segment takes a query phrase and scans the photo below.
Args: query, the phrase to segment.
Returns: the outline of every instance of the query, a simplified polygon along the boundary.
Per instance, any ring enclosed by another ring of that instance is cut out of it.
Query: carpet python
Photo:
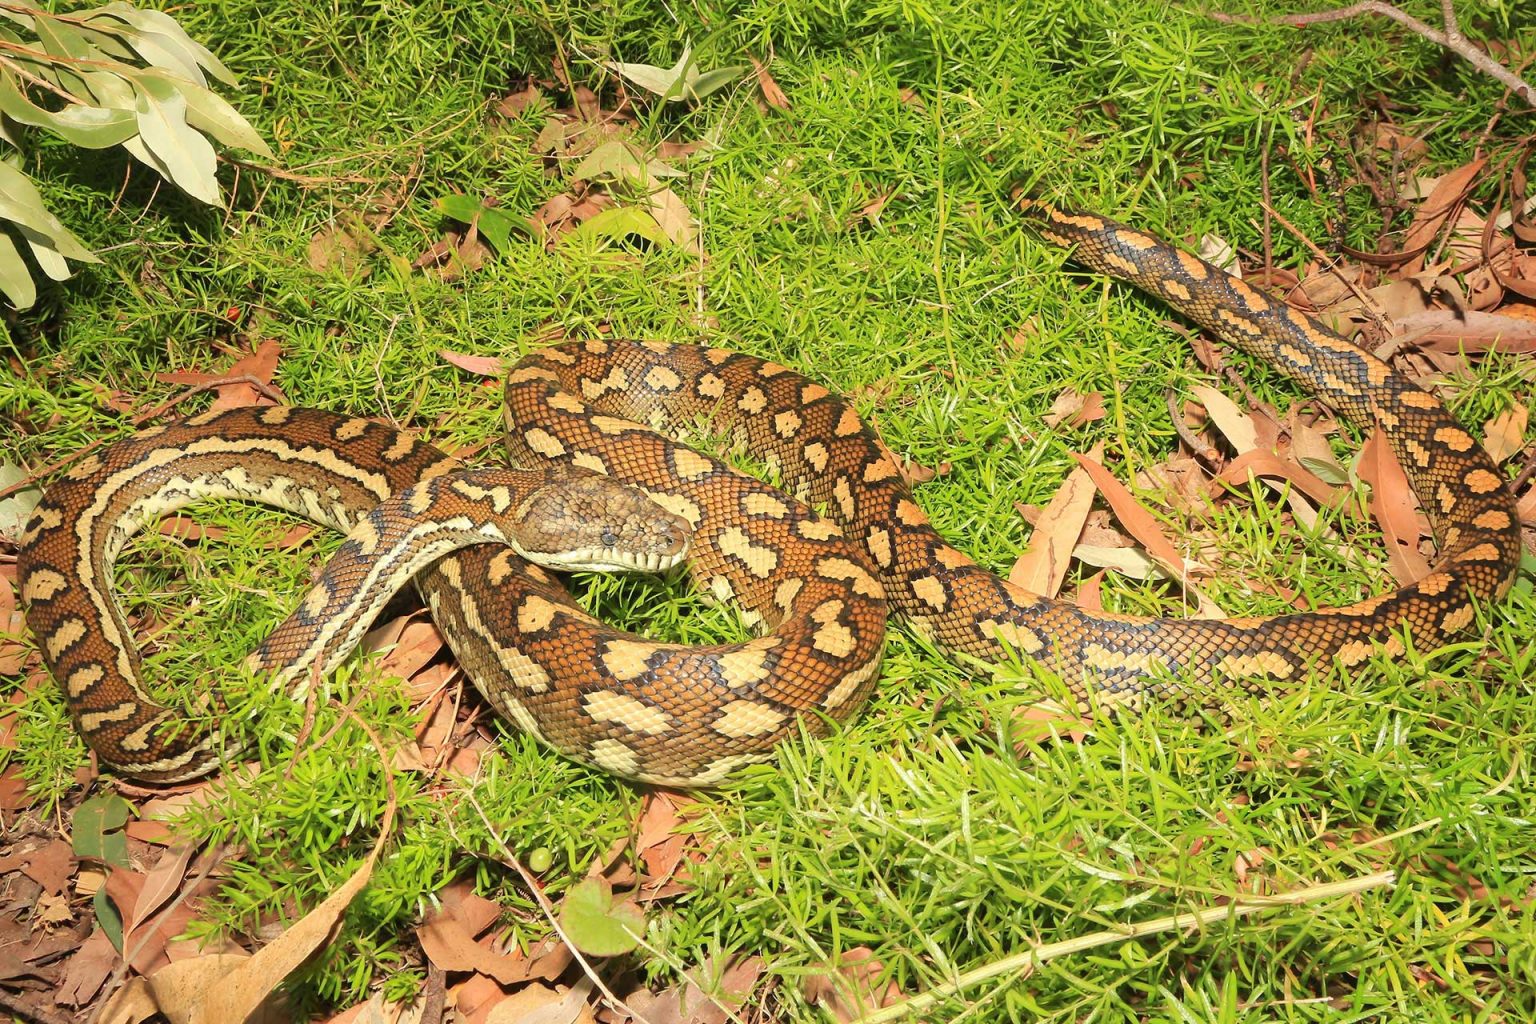
[[[474,516],[518,518],[525,493],[504,479],[464,476],[455,460],[404,432],[369,420],[286,406],[233,410],[148,430],[81,459],[42,498],[24,536],[18,572],[28,622],[85,738],[107,766],[134,777],[172,781],[209,771],[220,757],[216,730],[147,696],[127,624],[108,588],[113,557],[143,520],[205,494],[230,494],[284,507],[351,533],[349,570],[328,572],[254,660],[290,681],[319,660],[329,665],[366,625],[364,589],[402,585],[418,564],[417,585],[464,669],[497,711],[563,753],[623,777],[668,785],[710,785],[796,732],[823,733],[862,704],[878,673],[888,605],[947,650],[994,661],[1022,654],[1060,675],[1078,699],[1137,709],[1147,700],[1282,685],[1321,663],[1359,664],[1376,648],[1402,654],[1405,632],[1419,649],[1432,649],[1473,622],[1475,602],[1503,596],[1519,564],[1519,529],[1510,488],[1483,450],[1436,398],[1318,323],[1197,258],[1100,216],[1025,203],[1024,215],[1087,268],[1135,283],[1204,328],[1284,372],[1362,426],[1382,425],[1430,520],[1441,552],[1427,576],[1399,590],[1343,607],[1263,618],[1182,621],[1097,613],[1022,591],[980,567],[935,532],[890,459],[848,401],[787,367],[714,347],[598,339],[567,342],[530,353],[507,373],[503,407],[512,462],[607,477],[634,486],[668,515],[649,526],[643,560],[659,566],[676,557],[681,527],[691,534],[690,574],[708,595],[736,602],[762,635],[742,643],[697,647],[652,642],[611,629],[579,609],[556,579]],[[699,423],[741,445],[784,481],[786,495],[670,438]],[[400,526],[397,517],[431,518],[443,494],[453,494],[455,528]],[[410,556],[395,549],[414,532],[427,539]]]

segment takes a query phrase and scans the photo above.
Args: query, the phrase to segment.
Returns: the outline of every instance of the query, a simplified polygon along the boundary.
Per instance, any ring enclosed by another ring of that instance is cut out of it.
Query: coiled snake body
[[[497,710],[564,753],[628,778],[677,785],[708,785],[801,728],[818,733],[858,708],[877,678],[887,604],[947,649],[994,660],[1020,652],[1060,674],[1079,697],[1135,707],[1152,696],[1182,698],[1191,686],[1261,687],[1296,679],[1322,659],[1357,664],[1378,644],[1400,652],[1403,631],[1428,650],[1471,623],[1475,601],[1501,597],[1518,566],[1519,537],[1512,493],[1482,449],[1434,398],[1327,329],[1196,258],[1104,218],[1032,205],[1025,210],[1049,239],[1074,248],[1079,263],[1140,285],[1199,324],[1296,378],[1359,424],[1381,423],[1432,523],[1441,553],[1428,576],[1400,590],[1343,608],[1257,619],[1167,620],[1092,613],[1013,588],[943,541],[912,499],[895,466],[847,401],[786,367],[716,348],[607,340],[566,343],[529,354],[508,374],[504,409],[514,463],[564,463],[633,484],[693,529],[691,573],[707,592],[737,601],[767,632],[747,643],[690,648],[647,641],[605,627],[578,608],[552,576],[506,547],[478,544],[439,558],[416,578],[435,618],[470,676]],[[194,776],[215,764],[219,740],[146,696],[125,621],[106,588],[112,558],[143,518],[208,493],[234,494],[290,508],[352,533],[353,575],[330,573],[283,627],[256,658],[289,680],[320,650],[358,633],[360,575],[401,585],[410,572],[381,538],[392,527],[371,510],[384,499],[460,468],[441,451],[381,424],[313,410],[273,407],[200,417],[140,434],[84,459],[48,491],[29,524],[18,571],[30,625],[83,733],[104,762],[130,776],[166,780]],[[698,421],[744,445],[783,479],[798,502],[662,435]],[[516,514],[524,492],[491,483],[415,488],[403,499],[410,511],[431,513],[434,493]],[[466,518],[458,535],[465,544],[498,538]],[[328,624],[335,610],[354,613],[345,630]],[[444,540],[429,557],[460,544]]]

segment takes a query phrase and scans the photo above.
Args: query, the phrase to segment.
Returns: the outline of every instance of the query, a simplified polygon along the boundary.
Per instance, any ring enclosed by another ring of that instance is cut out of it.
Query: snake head
[[[551,473],[550,482],[536,489],[520,508],[521,523],[514,536],[514,545],[523,557],[544,567],[562,571],[632,571],[663,572],[680,563],[686,554],[692,529],[686,520],[657,506],[643,491],[595,473],[568,468]]]

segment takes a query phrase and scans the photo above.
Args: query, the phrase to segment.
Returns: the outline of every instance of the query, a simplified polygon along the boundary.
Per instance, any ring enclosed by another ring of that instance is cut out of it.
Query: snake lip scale
[[[978,566],[938,535],[850,403],[787,367],[719,348],[599,339],[565,343],[528,354],[508,373],[503,401],[510,457],[525,470],[468,471],[433,446],[385,425],[319,410],[273,407],[208,414],[148,430],[85,457],[49,488],[24,533],[18,575],[28,623],[83,735],[106,766],[149,781],[191,778],[218,764],[222,737],[148,697],[127,623],[109,587],[113,559],[144,519],[203,496],[238,496],[287,508],[350,533],[343,568],[333,563],[299,608],[251,658],[280,682],[346,652],[379,594],[413,579],[466,672],[497,711],[563,753],[626,778],[672,785],[709,785],[803,731],[820,735],[856,710],[876,683],[888,609],[952,653],[996,661],[1024,654],[1062,677],[1076,699],[1134,711],[1153,699],[1203,703],[1230,690],[1265,690],[1295,682],[1320,663],[1358,664],[1378,648],[1401,655],[1406,633],[1420,650],[1433,649],[1472,623],[1476,604],[1503,596],[1519,564],[1519,528],[1510,487],[1483,450],[1435,398],[1318,323],[1191,255],[1100,216],[1025,202],[1023,215],[1090,269],[1129,281],[1315,392],[1358,425],[1381,424],[1429,518],[1441,553],[1422,580],[1346,607],[1261,618],[1189,621],[1097,614],[1020,590]],[[589,617],[546,570],[523,558],[509,532],[540,485],[619,480],[653,545],[638,555],[613,556],[606,520],[585,550],[627,565],[663,565],[691,532],[690,574],[707,594],[737,603],[762,634],[744,643],[686,647],[629,636]],[[670,438],[699,421],[751,452],[786,483],[786,495]]]

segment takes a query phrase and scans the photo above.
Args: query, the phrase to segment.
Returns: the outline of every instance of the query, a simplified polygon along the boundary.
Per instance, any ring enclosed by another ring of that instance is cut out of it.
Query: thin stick
[[[587,977],[612,1006],[626,1013],[639,1024],[650,1024],[647,1018],[630,1007],[609,988],[576,945],[568,936],[560,923],[558,914],[537,880],[511,851],[499,832],[471,793],[466,791],[465,797],[487,827],[489,833],[500,849],[497,859],[506,866],[510,866],[519,874],[555,932]]]
[[[1414,33],[1460,56],[1478,70],[1498,81],[1532,107],[1536,109],[1536,89],[1472,44],[1460,31],[1450,0],[1441,0],[1442,13],[1446,23],[1444,31],[1438,30],[1382,0],[1362,0],[1356,3],[1337,9],[1278,17],[1270,19],[1213,11],[1210,17],[1226,23],[1275,24],[1302,27],[1310,25],[1351,19],[1363,15],[1379,15],[1400,23]]]
[[[1163,932],[1191,930],[1283,907],[1296,906],[1394,884],[1396,872],[1386,871],[1266,897],[1241,897],[1229,905],[1188,913],[1170,915],[1118,929],[1101,931],[1062,942],[1037,945],[1022,953],[999,960],[958,976],[953,981],[858,1018],[853,1024],[879,1024],[922,1012],[941,1002],[981,983],[1004,975],[1029,971],[1049,960],[1099,947]]]

